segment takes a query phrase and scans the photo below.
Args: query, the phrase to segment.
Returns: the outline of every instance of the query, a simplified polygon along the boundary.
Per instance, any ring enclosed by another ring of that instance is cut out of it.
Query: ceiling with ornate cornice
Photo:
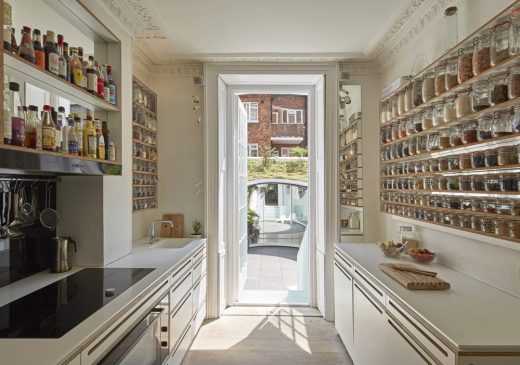
[[[238,0],[101,0],[123,25],[133,33],[135,45],[147,59],[157,66],[181,63],[231,61],[273,61],[284,62],[307,61],[337,61],[382,62],[418,31],[417,24],[422,27],[442,12],[442,8],[455,0],[264,0],[260,1]]]

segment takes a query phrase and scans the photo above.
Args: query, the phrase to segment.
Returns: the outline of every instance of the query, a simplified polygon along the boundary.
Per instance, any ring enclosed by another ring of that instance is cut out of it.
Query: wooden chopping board
[[[160,230],[161,237],[174,238],[182,238],[183,236],[184,214],[164,214],[162,219],[173,222],[173,229],[171,230],[169,224],[165,223],[161,223],[161,232]]]
[[[402,285],[408,289],[415,290],[445,290],[450,288],[450,284],[447,282],[439,278],[411,272],[396,270],[396,267],[401,267],[415,269],[421,269],[409,264],[378,264],[380,269]]]

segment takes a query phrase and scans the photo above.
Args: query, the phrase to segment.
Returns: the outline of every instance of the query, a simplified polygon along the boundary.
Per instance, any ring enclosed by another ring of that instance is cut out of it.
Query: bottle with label
[[[32,41],[31,34],[31,27],[24,26],[22,30],[22,36],[18,53],[18,55],[29,62],[34,63],[35,61],[35,54]]]
[[[4,113],[3,120],[8,122],[3,122],[3,138],[4,136],[3,143],[6,144],[11,144],[12,132],[11,117],[14,113],[13,109],[14,109],[14,102],[10,100],[15,97],[12,95],[13,91],[11,91],[10,83],[7,83],[7,90],[5,90],[5,84],[6,80],[4,75]]]
[[[95,66],[98,77],[97,92],[97,96],[101,98],[102,99],[104,99],[104,76],[102,72],[102,69],[98,61],[96,59],[95,64]]]
[[[53,122],[55,126],[55,130],[54,143],[55,143],[54,150],[56,152],[61,152],[61,128],[59,124],[58,123],[58,114],[55,110],[53,106],[51,109],[51,115]]]
[[[117,104],[116,93],[116,85],[113,79],[112,74],[112,70],[111,66],[108,65],[106,68],[107,68],[107,75],[109,88],[110,96],[110,103],[115,104],[113,105]]]
[[[37,145],[36,140],[38,120],[38,108],[33,105],[29,105],[28,110],[27,118],[25,128],[26,137],[25,140],[26,147],[30,148],[35,149]]]
[[[71,74],[69,51],[69,46],[67,42],[64,42],[63,45],[63,53],[67,67],[66,74],[66,80],[70,82],[71,82],[70,76]]]
[[[18,54],[19,49],[16,40],[15,33],[16,31],[14,27],[11,27],[11,52],[15,54]]]
[[[68,148],[69,125],[69,124],[70,114],[68,119],[64,117],[63,122],[64,123],[61,129],[62,134],[61,147],[61,152],[67,154],[69,153]]]
[[[82,80],[81,87],[85,90],[87,90],[87,79],[86,66],[86,62],[83,57],[83,49],[82,47],[78,47],[78,57],[80,61],[82,73]]]
[[[79,156],[83,156],[83,125],[82,121],[80,117],[76,115],[74,118],[75,126],[75,130],[77,141],[77,146],[78,154]]]
[[[14,82],[9,82],[9,91],[10,89],[8,104],[9,116],[10,118],[4,120],[4,143],[8,143],[19,146],[25,146],[25,118],[19,92],[19,84]],[[8,128],[10,130],[7,136],[8,141],[6,142],[5,128],[5,124],[11,124]]]
[[[4,47],[7,51],[11,51],[11,40],[12,18],[12,8],[10,4],[7,0],[3,0],[3,20],[4,42]]]
[[[107,152],[107,160],[112,161],[116,161],[116,150],[115,146],[113,142],[109,142]]]
[[[34,29],[33,32],[33,45],[35,56],[35,64],[39,67],[43,69],[45,69],[45,52],[42,46],[41,37],[41,33],[39,29]]]
[[[59,75],[59,55],[57,50],[55,46],[55,37],[53,31],[48,30],[47,33],[46,41],[44,49],[45,53],[46,61],[45,59],[46,65],[46,70],[50,71],[56,75]]]
[[[66,80],[67,78],[68,71],[68,67],[66,59],[64,55],[64,48],[63,35],[58,35],[58,49],[57,47],[59,58],[59,77]]]
[[[58,152],[65,152],[62,150],[63,144],[63,136],[64,132],[63,128],[67,125],[67,122],[65,114],[65,108],[61,106],[58,109],[57,117],[56,122],[56,147],[55,151]]]
[[[93,123],[92,116],[89,114],[87,114],[86,124],[83,133],[83,156],[87,157],[96,158],[97,156],[97,143],[96,130]]]
[[[95,66],[95,61],[93,56],[89,56],[89,61],[88,61],[86,70],[87,74],[87,90],[91,93],[97,95],[98,83],[98,74],[97,70]]]
[[[42,120],[42,149],[48,151],[54,151],[55,145],[56,126],[53,121],[51,113],[51,105],[44,105],[43,109]]]
[[[97,145],[96,157],[99,159],[104,160],[106,159],[106,145],[103,133],[102,132],[102,125],[100,120],[96,118],[95,122]]]
[[[70,58],[70,68],[71,72],[70,79],[73,84],[79,87],[82,87],[83,81],[82,65],[78,55],[78,51],[77,48],[73,47],[74,48],[71,48],[72,55]]]
[[[68,154],[73,155],[77,156],[78,154],[78,140],[75,126],[74,125],[74,120],[71,116],[68,122],[69,126],[68,127]]]
[[[104,82],[104,99],[106,102],[110,102],[110,89],[108,81],[107,71],[107,67],[106,65],[102,65],[102,71]]]
[[[107,121],[103,121],[102,124],[102,132],[105,144],[106,159],[109,160],[109,147],[111,142],[113,142],[112,139],[111,133],[108,127],[108,123]]]

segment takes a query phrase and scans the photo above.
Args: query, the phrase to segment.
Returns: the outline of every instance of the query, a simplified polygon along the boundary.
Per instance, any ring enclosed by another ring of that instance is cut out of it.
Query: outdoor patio
[[[294,222],[287,221],[283,222],[267,221],[262,221],[259,223],[260,233],[257,243],[253,244],[250,244],[250,247],[265,246],[278,246],[299,247],[306,227],[304,225]]]

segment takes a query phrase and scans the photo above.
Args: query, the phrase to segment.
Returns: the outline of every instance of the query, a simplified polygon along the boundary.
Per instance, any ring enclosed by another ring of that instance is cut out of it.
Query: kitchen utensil
[[[20,194],[21,196],[21,204],[19,210],[19,218],[23,223],[24,226],[29,226],[31,225],[35,222],[32,218],[32,211],[33,209],[32,204],[28,203],[27,198],[26,190],[25,187],[23,187]]]
[[[393,268],[396,269],[394,270],[409,272],[433,277],[437,276],[437,273],[435,272],[417,269],[409,267],[399,266],[397,266]]]
[[[9,192],[10,199],[9,197],[8,216],[7,214],[8,220],[10,216],[11,207],[13,207],[14,214],[13,215],[14,218],[12,222],[8,224],[7,229],[7,234],[10,239],[21,239],[25,238],[25,234],[18,229],[22,228],[24,224],[19,218],[19,213],[18,209],[20,204],[20,201],[18,191],[18,183],[16,182],[12,194],[10,190]]]
[[[7,192],[8,190],[5,182],[3,180],[1,183],[1,191],[2,197],[1,195],[2,203],[2,211],[0,217],[0,239],[4,239],[8,238],[7,226],[8,222],[8,217],[7,213],[8,207],[8,196]]]
[[[74,251],[77,252],[76,242],[69,237],[53,237],[51,240],[51,255],[50,272],[56,273],[65,272],[71,270],[71,266],[68,257],[68,250],[69,244],[74,244]]]
[[[17,229],[22,227],[24,226],[24,222],[20,219],[20,212],[19,210],[22,203],[20,195],[20,190],[18,190],[15,186],[15,188],[14,192],[12,196],[13,200],[12,199],[13,213],[14,211],[13,217],[13,221],[9,223],[9,228],[13,229]]]
[[[52,231],[56,228],[59,223],[60,219],[59,215],[57,211],[51,208],[52,186],[47,184],[46,189],[45,204],[45,208],[40,214],[40,221],[42,225]]]
[[[408,289],[415,290],[445,290],[450,288],[450,284],[436,276],[435,277],[406,271],[399,270],[396,268],[405,268],[419,270],[417,267],[409,264],[393,264],[380,264],[378,265],[380,269],[402,285]]]

